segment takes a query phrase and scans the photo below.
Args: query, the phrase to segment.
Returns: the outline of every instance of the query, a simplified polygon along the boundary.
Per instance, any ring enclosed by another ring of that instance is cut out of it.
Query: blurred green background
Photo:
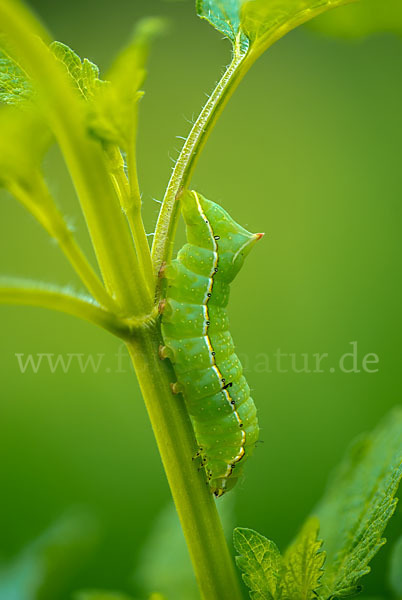
[[[354,436],[372,427],[400,399],[401,345],[401,166],[402,41],[390,33],[354,42],[325,38],[305,29],[292,32],[259,60],[235,94],[206,147],[193,180],[194,187],[232,212],[234,217],[251,230],[267,232],[233,287],[230,309],[232,329],[259,412],[262,441],[235,492],[236,524],[257,529],[283,548],[322,493],[329,474]],[[65,591],[82,587],[100,587],[130,590],[128,576],[141,552],[141,545],[170,497],[142,399],[127,357],[118,358],[121,342],[90,325],[59,314],[34,309],[1,307],[0,553],[8,559],[71,505],[83,505],[98,517],[103,531],[99,548]],[[139,138],[139,165],[148,232],[152,232],[160,200],[181,142],[176,135],[184,135],[229,58],[229,44],[196,16],[192,2],[72,0],[68,3],[34,0],[29,3],[56,37],[105,69],[141,15],[164,15],[170,19],[169,32],[154,46],[142,104]],[[11,197],[0,194],[0,273],[79,286],[66,261],[35,222]],[[88,250],[86,232],[67,173],[55,148],[45,159],[51,189]],[[52,374],[45,362],[36,374],[29,369],[21,373],[16,355],[38,353],[104,355],[99,372],[81,372],[75,361],[67,375],[60,368]],[[279,349],[284,354],[297,354],[297,368],[302,368],[302,354],[329,353],[320,373],[294,373],[285,358],[286,373],[277,372],[273,355]],[[338,368],[339,357],[351,350],[351,342],[357,342],[358,362],[369,352],[379,356],[378,372],[343,373]],[[374,562],[374,574],[366,578],[366,589],[373,594],[382,592],[385,555]],[[402,530],[399,516],[390,533]]]

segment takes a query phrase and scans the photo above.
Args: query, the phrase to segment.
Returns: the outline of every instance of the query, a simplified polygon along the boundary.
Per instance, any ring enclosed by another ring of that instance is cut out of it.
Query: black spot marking
[[[219,240],[220,238],[220,236],[216,235],[214,237],[215,240]]]
[[[213,295],[211,293],[207,293],[207,297],[209,297],[209,298]]]
[[[210,321],[206,321],[206,325],[209,326],[210,325]]]

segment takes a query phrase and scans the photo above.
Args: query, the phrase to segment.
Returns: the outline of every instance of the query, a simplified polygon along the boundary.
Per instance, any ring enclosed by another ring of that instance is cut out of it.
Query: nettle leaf
[[[258,56],[279,39],[291,30],[330,9],[343,5],[354,0],[250,0],[243,3],[241,10],[241,26],[243,31],[250,40],[250,52]]]
[[[107,82],[99,89],[90,113],[90,130],[94,136],[106,142],[116,144],[126,151],[133,142],[137,127],[137,114],[138,102],[143,94],[140,90],[146,75],[146,66],[152,41],[166,28],[163,20],[155,18],[149,18],[141,21],[137,26],[131,41],[117,57],[107,74]]]
[[[242,54],[246,54],[253,61],[277,40],[296,27],[333,8],[355,1],[356,0],[196,0],[196,9],[199,16],[207,20],[213,26],[231,40],[235,53],[240,49]]]
[[[250,529],[242,528],[236,528],[234,531],[234,545],[239,554],[236,558],[236,564],[242,572],[242,576],[245,583],[250,589],[250,597],[254,600],[279,600],[280,596],[280,581],[284,566],[282,557],[275,543],[256,532]]]
[[[397,502],[395,497],[402,475],[402,410],[398,409],[392,412],[373,433],[366,436],[353,445],[329,486],[327,491],[316,512],[321,524],[321,533],[327,555],[326,569],[322,579],[323,597],[343,598],[356,593],[361,589],[359,582],[362,577],[370,572],[369,563],[386,541],[383,537],[384,530],[395,509]]]
[[[348,6],[346,6],[339,10],[331,12],[314,20],[309,26],[314,30],[329,35],[339,36],[347,38],[361,37],[380,32],[388,32],[402,35],[402,4],[400,0],[364,0]]]
[[[33,89],[31,83],[26,74],[18,64],[9,56],[4,48],[0,47],[0,103],[9,104],[17,104],[30,99],[33,94]]]
[[[325,561],[325,554],[322,550],[322,541],[318,539],[319,527],[319,521],[315,518],[311,518],[305,524],[299,535],[287,551],[284,558],[284,565],[285,565],[281,587],[282,591],[281,599],[286,600],[312,600],[317,598],[317,591],[320,586],[320,581],[323,574],[323,568]]]
[[[49,46],[55,57],[63,63],[74,84],[85,99],[89,100],[93,98],[101,85],[105,83],[99,79],[99,68],[93,63],[87,59],[82,60],[73,50],[63,43],[56,41]]]
[[[196,0],[196,9],[198,16],[208,21],[214,27],[232,42],[233,46],[239,44],[240,48],[243,52],[247,51],[249,45],[249,41],[247,37],[240,28],[240,10],[243,0]]]

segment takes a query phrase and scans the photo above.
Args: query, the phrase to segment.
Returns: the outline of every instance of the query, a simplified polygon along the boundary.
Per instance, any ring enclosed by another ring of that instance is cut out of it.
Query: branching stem
[[[10,192],[24,205],[44,228],[50,236],[54,238],[87,289],[94,298],[104,307],[112,311],[118,311],[118,307],[112,298],[108,293],[86,257],[53,200],[39,173],[37,179],[33,182],[30,191],[15,183],[9,185]]]
[[[34,82],[53,131],[62,150],[81,203],[106,288],[128,315],[148,314],[152,306],[152,296],[143,284],[144,280],[134,249],[131,237],[108,173],[100,145],[89,137],[86,129],[85,114],[80,99],[71,85],[61,64],[52,55],[42,40],[48,40],[48,35],[22,5],[11,0],[0,0],[0,19],[2,30],[8,37],[20,63]]]
[[[168,262],[172,254],[175,233],[179,215],[179,201],[181,192],[188,186],[193,172],[202,150],[216,122],[230,98],[240,82],[244,74],[242,64],[246,55],[237,48],[234,53],[233,59],[212,93],[193,126],[183,146],[172,173],[162,204],[157,223],[152,251],[153,264],[155,273],[159,272],[160,267],[164,261]]]
[[[142,273],[150,294],[153,296],[155,287],[150,248],[147,239],[141,212],[142,204],[140,191],[139,187],[135,154],[135,140],[133,140],[128,153],[127,161],[128,165],[128,178],[125,172],[123,158],[119,149],[115,146],[111,146],[107,152],[112,180],[119,198],[122,209],[127,218],[128,222],[134,241],[139,262]]]
[[[54,310],[68,314],[90,322],[103,328],[117,336],[125,338],[131,336],[134,328],[134,324],[119,318],[112,312],[110,312],[98,306],[91,300],[51,286],[45,286],[39,283],[27,281],[17,281],[0,279],[0,304],[34,306]]]

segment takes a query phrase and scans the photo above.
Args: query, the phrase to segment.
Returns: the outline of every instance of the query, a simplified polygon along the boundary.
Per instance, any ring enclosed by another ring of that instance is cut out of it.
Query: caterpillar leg
[[[166,261],[163,261],[161,265],[158,273],[158,277],[160,278],[164,278],[165,276],[166,267],[167,265]]]
[[[177,382],[173,383],[170,384],[170,385],[172,393],[176,395],[182,393],[183,389],[183,387]]]
[[[197,459],[198,458],[202,457],[203,453],[203,448],[201,447],[199,447],[197,451],[192,458],[193,461]]]
[[[161,344],[159,347],[158,352],[159,358],[162,360],[164,360],[169,357],[166,346]]]
[[[163,299],[159,302],[158,307],[158,313],[162,315],[166,306],[167,302],[166,299]]]

